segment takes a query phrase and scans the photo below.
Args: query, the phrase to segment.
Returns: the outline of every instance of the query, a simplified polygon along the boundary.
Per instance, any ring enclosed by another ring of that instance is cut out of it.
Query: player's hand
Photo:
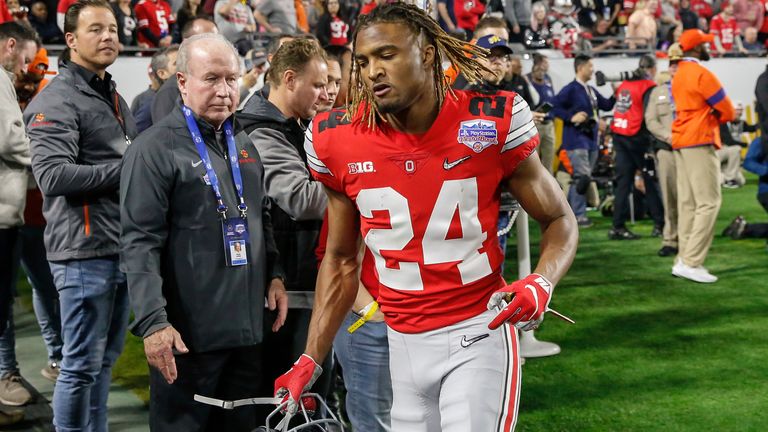
[[[516,281],[495,292],[491,297],[487,305],[489,310],[501,308],[501,310],[488,326],[492,331],[507,322],[522,330],[526,331],[538,327],[548,306],[552,291],[552,285],[544,276],[534,273],[523,279]]]
[[[531,111],[533,118],[534,124],[538,125],[542,123],[545,119],[547,115],[547,114],[540,112],[535,111]]]
[[[274,385],[275,392],[275,396],[283,398],[282,402],[288,401],[286,410],[289,415],[295,414],[299,407],[297,401],[300,396],[313,385],[322,372],[322,368],[315,362],[313,358],[306,354],[302,354],[289,371],[277,378]]]
[[[159,370],[168,383],[172,384],[178,377],[175,360],[173,352],[173,348],[182,353],[188,353],[188,349],[182,340],[179,333],[171,325],[155,332],[144,338],[144,348],[148,363],[152,366]]]
[[[572,116],[571,120],[569,121],[574,124],[578,124],[582,123],[587,120],[588,116],[586,112],[581,111]]]

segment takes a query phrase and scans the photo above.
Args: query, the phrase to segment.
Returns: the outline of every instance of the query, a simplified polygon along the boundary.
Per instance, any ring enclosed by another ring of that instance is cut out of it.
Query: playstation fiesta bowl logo
[[[479,153],[488,147],[492,145],[498,144],[498,135],[495,122],[486,120],[472,120],[461,122],[457,138],[458,142],[467,146],[475,152]]]

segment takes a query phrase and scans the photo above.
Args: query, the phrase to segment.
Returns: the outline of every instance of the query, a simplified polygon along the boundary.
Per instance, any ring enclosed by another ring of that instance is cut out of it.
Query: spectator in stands
[[[530,28],[526,31],[525,42],[526,46],[530,48],[540,49],[552,47],[552,40],[550,32],[550,24],[548,15],[547,4],[543,1],[537,1],[531,5],[532,13]]]
[[[732,0],[727,3],[732,5],[733,14],[738,24],[739,29],[743,33],[749,27],[753,27],[758,29],[762,27],[764,20],[764,15],[766,8],[761,0]]]
[[[579,42],[579,34],[581,30],[576,18],[576,11],[571,0],[555,0],[550,16],[550,23],[551,21],[550,31],[552,35],[553,45],[554,48],[562,51],[563,55],[567,57],[571,57],[576,49]]]
[[[642,0],[637,3],[636,8],[629,18],[627,28],[626,36],[629,49],[634,50],[639,48],[654,47],[658,28],[656,17],[653,15],[656,8],[656,3],[652,0]]]
[[[768,153],[761,142],[761,138],[756,138],[750,145],[747,152],[744,163],[744,168],[749,171],[759,176],[757,200],[768,213]],[[737,216],[723,232],[722,236],[729,236],[736,240],[746,238],[768,238],[768,223],[748,223],[743,216]]]
[[[59,75],[27,107],[24,116],[31,142],[33,172],[44,197],[44,215],[48,224],[45,233],[47,255],[59,296],[62,324],[63,358],[53,397],[54,425],[59,430],[107,431],[107,402],[113,365],[122,350],[129,311],[125,277],[118,267],[119,209],[119,173],[123,154],[136,133],[134,120],[127,104],[115,90],[115,85],[106,69],[114,63],[118,54],[117,23],[112,8],[104,0],[80,0],[67,10],[64,25],[70,60],[59,65]]]
[[[458,29],[456,25],[456,18],[454,12],[454,0],[437,0],[438,21],[441,27],[446,31],[450,33],[455,33]]]
[[[615,163],[613,225],[607,236],[612,240],[635,240],[641,237],[627,228],[626,224],[630,214],[630,197],[637,172],[641,170],[649,209],[654,218],[654,234],[661,236],[664,222],[660,190],[656,181],[646,169],[647,155],[652,151],[650,138],[645,123],[645,109],[651,91],[656,85],[653,79],[656,74],[656,62],[654,57],[645,54],[640,60],[638,70],[643,72],[642,79],[624,80],[615,91],[617,101],[614,108],[614,118],[611,125]]]
[[[678,13],[680,17],[680,21],[684,30],[697,28],[699,16],[691,7],[691,0],[680,0],[679,4]]]
[[[658,18],[659,22],[659,26],[658,35],[666,35],[675,27],[680,25],[680,21],[677,12],[678,0],[663,0],[661,3],[661,16]]]
[[[221,34],[234,44],[240,40],[248,38],[248,36],[256,31],[256,23],[252,9],[248,1],[244,2],[240,0],[217,0],[214,10],[214,20]]]
[[[28,17],[29,13],[29,10],[27,6],[22,6],[18,0],[6,0],[7,6],[10,13],[13,17],[14,21],[27,26],[31,27]]]
[[[599,118],[599,110],[611,110],[615,102],[614,96],[607,98],[603,97],[595,88],[589,85],[588,81],[592,79],[594,69],[591,57],[581,54],[574,58],[575,79],[567,85],[557,94],[552,112],[554,116],[561,118],[564,124],[563,139],[561,148],[566,154],[568,162],[573,170],[572,183],[568,191],[568,200],[577,218],[578,226],[587,228],[593,224],[586,214],[586,201],[585,194],[589,186],[591,179],[592,170],[597,159],[598,148],[597,143],[597,125]]]
[[[768,6],[766,6],[766,2],[764,0],[763,4],[764,8],[763,15],[763,21],[762,26],[758,28],[758,40],[764,44],[768,43]]]
[[[456,27],[464,31],[468,36],[473,34],[478,23],[485,11],[485,3],[479,0],[454,0],[454,14],[456,18]]]
[[[754,27],[748,27],[744,30],[743,39],[743,44],[744,48],[748,51],[749,55],[754,56],[758,56],[763,54],[766,48],[764,44],[760,43],[758,39],[758,30]]]
[[[38,34],[44,44],[58,44],[63,43],[63,35],[54,22],[48,20],[48,8],[45,2],[41,0],[38,0],[31,4],[30,9],[29,22]]]
[[[326,6],[326,10],[319,19],[316,34],[322,47],[332,45],[344,46],[349,43],[348,33],[350,29],[345,11],[340,7],[340,0],[327,0]]]
[[[686,30],[679,41],[685,57],[680,63],[672,83],[672,92],[676,113],[672,131],[672,145],[675,152],[675,160],[677,172],[679,252],[672,270],[673,275],[702,283],[712,283],[717,281],[717,277],[713,275],[703,266],[714,234],[714,227],[721,202],[719,161],[715,153],[717,128],[719,124],[734,120],[734,107],[716,76],[698,63],[709,59],[709,44],[713,42],[715,36],[696,30]]]
[[[504,3],[504,17],[507,21],[510,32],[510,42],[519,43],[524,43],[524,37],[531,24],[532,12],[532,4],[531,0],[506,0]]]
[[[293,0],[261,0],[255,8],[254,15],[256,20],[267,32],[276,33],[296,33],[297,29],[297,19],[296,12]]]
[[[174,43],[181,43],[181,30],[184,29],[187,23],[202,13],[201,0],[185,0],[184,3],[177,13],[176,18],[177,19],[176,26],[176,31],[174,34]]]
[[[539,98],[539,104],[533,105],[534,111],[540,111],[544,103],[549,104],[551,109],[554,105],[555,97],[555,93],[552,81],[548,74],[549,66],[549,62],[547,57],[538,53],[534,53],[532,70],[527,76],[529,81],[538,94]],[[552,116],[548,114],[541,121],[537,126],[539,132],[540,142],[538,149],[542,163],[551,173],[553,168],[554,156],[555,136],[554,123],[552,120]]]
[[[613,31],[614,27],[611,27],[609,21],[601,17],[599,17],[592,32],[593,39],[591,41],[592,46],[591,53],[596,56],[600,56],[603,51],[614,48],[619,44],[617,34]]]
[[[150,63],[149,72],[151,84],[149,88],[135,98],[132,104],[131,110],[135,118],[139,134],[153,125],[151,112],[157,91],[162,87],[164,83],[170,80],[175,84],[176,80],[176,62],[178,51],[178,45],[172,45],[166,48],[161,49],[153,55]]]
[[[730,188],[738,188],[744,185],[746,181],[741,171],[741,149],[746,146],[743,134],[758,132],[758,124],[749,125],[741,118],[745,108],[741,102],[736,101],[735,110],[735,120],[720,125],[720,136],[723,146],[719,149],[716,152],[721,164],[722,172],[722,181],[723,187]]]
[[[684,54],[678,44],[674,44],[668,49],[669,67],[668,72],[663,72],[657,75],[656,80],[657,86],[651,90],[645,110],[645,120],[646,126],[651,135],[656,157],[656,172],[662,196],[664,211],[664,227],[662,235],[662,248],[657,252],[659,256],[666,257],[678,254],[678,240],[677,227],[678,223],[676,166],[674,154],[672,150],[672,123],[675,109],[671,94],[671,82],[679,62]]]
[[[714,37],[713,47],[721,57],[728,53],[737,53],[746,54],[747,52],[743,46],[741,40],[741,32],[733,13],[733,3],[726,3],[723,8],[721,13],[712,18],[709,31]]]
[[[247,52],[244,58],[244,72],[241,80],[240,89],[241,106],[237,109],[241,109],[253,95],[263,87],[263,79],[268,67],[267,58],[267,54],[262,48],[253,48]]]
[[[8,9],[7,5],[6,0],[0,0],[0,24],[7,22],[13,21],[13,17]]]
[[[663,40],[662,39],[658,45],[658,49],[667,52],[671,46],[676,43],[682,33],[683,29],[682,25],[677,25],[670,28],[667,33]]]
[[[707,23],[714,15],[714,13],[711,0],[690,0],[691,8],[697,15],[699,18],[703,18]]]
[[[122,52],[126,46],[133,46],[137,45],[135,32],[137,24],[136,15],[131,5],[131,0],[120,0],[111,4],[117,20],[118,26],[119,48]],[[145,43],[142,43],[142,48],[146,48],[149,46]]]
[[[176,21],[169,4],[164,0],[140,0],[135,6],[135,13],[138,21],[137,25],[138,29],[138,42],[149,47],[168,47],[172,42],[172,33],[174,29],[174,25]]]
[[[0,333],[5,340],[5,349],[10,341],[10,351],[13,352],[12,319],[13,292],[16,284],[16,274],[15,270],[18,266],[18,257],[16,253],[20,245],[19,231],[23,223],[30,159],[29,140],[24,129],[24,125],[13,82],[16,76],[25,73],[36,54],[38,46],[37,36],[32,29],[17,22],[10,21],[0,24],[0,119],[0,200],[0,266],[4,270],[0,272]],[[14,356],[2,355],[0,359],[0,402],[9,406],[21,406],[31,401],[32,395],[24,386]],[[8,425],[20,421],[23,416],[23,411],[0,409],[0,424]]]
[[[151,110],[152,124],[156,124],[172,111],[180,97],[180,95],[176,80],[172,78],[165,81],[158,90],[153,101]],[[182,39],[186,39],[198,34],[213,33],[218,33],[218,29],[215,24],[210,18],[200,16],[188,22],[182,32]]]
[[[273,238],[264,185],[263,170],[252,144],[244,134],[233,132],[233,116],[238,103],[237,78],[240,74],[239,56],[233,45],[220,34],[202,34],[185,40],[179,49],[177,77],[182,99],[167,117],[142,134],[126,153],[121,175],[121,260],[126,272],[134,314],[131,331],[144,339],[145,352],[150,368],[150,430],[157,432],[198,431],[250,431],[258,427],[255,407],[241,407],[233,411],[217,409],[195,402],[194,394],[231,400],[249,398],[258,393],[262,374],[261,351],[266,309],[279,311],[271,330],[278,331],[286,318],[287,301]],[[247,250],[244,257],[237,258],[236,243]],[[201,179],[205,176],[220,189],[208,187]],[[189,162],[207,160],[199,165]]]

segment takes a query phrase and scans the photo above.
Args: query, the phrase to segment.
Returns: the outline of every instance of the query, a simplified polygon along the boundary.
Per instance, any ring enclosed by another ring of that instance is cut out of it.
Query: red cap
[[[705,33],[698,29],[690,29],[684,31],[679,39],[679,43],[683,51],[687,51],[691,50],[697,46],[706,43],[710,43],[714,41],[714,35]]]

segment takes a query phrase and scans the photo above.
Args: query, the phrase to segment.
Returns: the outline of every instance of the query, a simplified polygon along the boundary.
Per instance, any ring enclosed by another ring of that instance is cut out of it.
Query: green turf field
[[[670,273],[673,259],[656,256],[661,240],[649,238],[651,223],[645,220],[630,228],[645,236],[638,241],[608,241],[609,220],[592,213],[596,225],[583,231],[576,260],[568,276],[558,286],[551,306],[578,321],[571,326],[549,316],[540,330],[539,338],[559,343],[563,352],[555,357],[529,360],[524,367],[522,394],[518,431],[768,431],[768,254],[764,240],[733,241],[718,235],[737,213],[745,215],[748,221],[768,221],[768,216],[756,201],[756,178],[752,175],[746,188],[723,191],[723,205],[716,228],[717,236],[705,265],[721,280],[708,286],[674,278]],[[140,340],[129,334],[124,352],[113,371],[116,382],[132,388],[144,401],[148,400],[147,368]],[[510,239],[507,280],[516,278],[515,241]],[[537,256],[538,229],[531,223],[532,255]]]

